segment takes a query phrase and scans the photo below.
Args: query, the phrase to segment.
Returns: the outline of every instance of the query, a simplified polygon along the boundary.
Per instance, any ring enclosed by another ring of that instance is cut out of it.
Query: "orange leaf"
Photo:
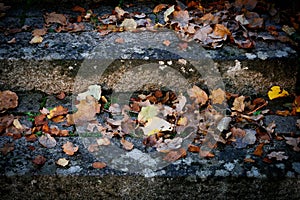
[[[107,166],[106,163],[102,162],[95,162],[92,164],[93,168],[98,169],[102,169],[106,167]]]
[[[46,24],[54,23],[58,23],[62,25],[67,25],[67,21],[66,17],[62,14],[58,14],[54,12],[50,13],[46,13],[44,16]]]
[[[189,144],[188,147],[188,151],[191,152],[196,153],[200,152],[200,147],[195,145]]]
[[[78,146],[74,146],[72,142],[67,141],[62,147],[64,152],[68,155],[72,156],[72,154],[73,156],[75,152],[77,152],[79,147]]]
[[[213,32],[216,36],[220,36],[222,38],[226,37],[226,36],[231,34],[228,28],[226,27],[222,24],[216,24],[214,30],[214,32]]]
[[[167,4],[161,4],[157,5],[153,10],[153,13],[157,13],[161,11],[167,7]]]
[[[189,89],[188,90],[187,92],[190,97],[195,99],[195,103],[202,105],[206,104],[206,103],[208,99],[208,97],[205,91],[199,88],[198,86],[194,85],[193,88]]]
[[[168,154],[162,159],[169,162],[173,162],[177,160],[186,156],[186,150],[182,148],[178,149],[180,150],[175,150],[168,152]]]
[[[77,12],[85,13],[85,9],[84,8],[79,6],[76,6],[72,8],[72,11]]]
[[[261,157],[263,153],[263,149],[264,143],[260,143],[262,144],[259,144],[253,153],[253,155]]]
[[[246,158],[245,157],[244,162],[250,163],[254,163],[256,161],[250,158]]]

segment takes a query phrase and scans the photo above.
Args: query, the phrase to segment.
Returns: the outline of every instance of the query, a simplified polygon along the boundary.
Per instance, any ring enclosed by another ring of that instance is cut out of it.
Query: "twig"
[[[251,115],[252,114],[263,107],[267,105],[268,105],[268,101],[266,101],[266,102],[252,111],[248,113],[247,114],[247,115]]]

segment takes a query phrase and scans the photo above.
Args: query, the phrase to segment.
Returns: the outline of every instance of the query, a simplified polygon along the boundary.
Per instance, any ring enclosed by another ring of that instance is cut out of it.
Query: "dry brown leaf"
[[[86,99],[80,101],[80,102],[77,106],[76,104],[77,109],[78,109],[76,113],[67,115],[67,123],[68,125],[79,124],[83,124],[93,120],[95,120],[96,113],[99,113],[100,111],[100,105],[97,100],[93,97],[91,96],[87,96]]]
[[[208,34],[212,33],[213,29],[208,25],[209,26],[205,26],[197,30],[194,36],[193,37],[194,40],[198,40],[202,42],[206,42],[206,41],[208,38]]]
[[[57,99],[62,100],[66,97],[66,94],[63,92],[61,92],[55,96]]]
[[[164,40],[163,43],[165,46],[168,46],[172,43],[168,40]]]
[[[167,7],[167,4],[161,4],[157,5],[153,10],[153,13],[157,13],[161,11]]]
[[[164,21],[166,22],[170,21],[169,20],[168,16],[172,14],[175,10],[175,6],[174,5],[170,7],[164,12]]]
[[[117,8],[116,6],[114,10],[117,14],[118,19],[122,18],[123,17],[125,13],[128,13],[121,8],[117,6]]]
[[[205,91],[199,88],[198,86],[194,85],[193,87],[187,90],[188,95],[192,98],[195,99],[195,103],[200,104],[201,106],[206,104],[206,103],[208,99],[208,97]]]
[[[122,144],[124,149],[127,150],[132,150],[134,146],[133,143],[132,143],[128,141],[123,138],[121,140],[121,144]]]
[[[32,35],[35,36],[42,36],[46,34],[47,33],[47,29],[43,28],[41,29],[36,29],[32,31]]]
[[[173,12],[173,16],[172,23],[178,23],[180,27],[186,27],[188,25],[190,17],[189,18],[189,14],[187,10],[181,10],[179,11],[175,11]]]
[[[189,144],[188,147],[188,151],[191,152],[196,153],[200,152],[200,147],[195,145]]]
[[[79,147],[77,146],[73,146],[75,145],[71,142],[67,141],[62,147],[64,152],[68,155],[73,156],[71,155],[75,155],[73,154],[78,151]]]
[[[209,151],[201,150],[200,148],[199,155],[201,157],[207,158],[211,158],[215,157],[215,155]]]
[[[178,149],[180,150],[175,150],[168,152],[166,156],[162,159],[169,162],[173,162],[181,158],[187,157],[186,156],[186,150],[183,148]]]
[[[121,27],[125,28],[123,29],[127,31],[132,31],[136,29],[137,27],[137,22],[133,19],[125,19],[120,26]]]
[[[102,162],[94,162],[92,165],[93,168],[98,169],[102,169],[106,167],[107,166],[106,163]]]
[[[51,110],[50,111],[50,112],[47,116],[48,119],[52,119],[52,118],[68,114],[68,108],[64,108],[64,107],[60,105],[56,107]]]
[[[56,164],[63,167],[67,166],[69,162],[70,161],[65,158],[61,158],[57,160]]]
[[[235,99],[233,103],[233,107],[231,109],[239,112],[243,112],[245,107],[245,106],[244,102],[245,98],[244,96],[242,96],[235,98]]]
[[[250,158],[246,158],[245,157],[244,162],[249,163],[255,163],[255,160],[254,160]]]
[[[0,112],[10,109],[15,108],[18,106],[18,97],[16,93],[8,90],[4,90],[6,91],[0,91]]]
[[[115,40],[115,44],[116,43],[122,44],[126,41],[122,38],[116,38]]]
[[[292,146],[293,146],[293,150],[297,152],[299,152],[300,150],[299,143],[300,145],[300,137],[296,138],[290,137],[283,137],[286,139],[286,143]]]
[[[217,24],[219,20],[219,17],[217,17],[210,13],[206,14],[204,16],[197,20],[198,22],[203,24],[205,26],[209,24]]]
[[[96,141],[98,145],[102,146],[102,145],[106,146],[110,144],[111,143],[109,139],[107,138],[99,138],[101,139],[97,139]]]
[[[253,155],[260,157],[261,157],[263,153],[263,149],[264,143],[260,143],[256,148],[254,152],[253,151]]]
[[[213,31],[214,35],[215,35],[220,37],[226,39],[227,36],[231,34],[231,33],[227,27],[226,27],[222,24],[216,24],[214,28],[214,33]]]
[[[26,137],[25,135],[26,141],[31,142],[33,142],[37,140],[37,136],[34,134],[29,134],[31,135],[26,135]]]
[[[46,115],[42,114],[37,116],[34,118],[34,125],[37,126],[41,126],[45,124],[47,124],[46,117]]]
[[[36,156],[32,161],[34,164],[41,166],[45,164],[46,160],[46,158],[44,156],[40,155]]]
[[[286,153],[284,152],[279,151],[277,152],[274,151],[270,153],[266,156],[270,159],[273,158],[274,158],[279,161],[282,161],[284,159],[288,159],[288,156],[283,155]]]
[[[220,88],[216,89],[218,90],[213,90],[211,95],[210,97],[212,101],[212,104],[222,104],[225,100],[226,95],[225,91],[224,91]]]
[[[92,153],[94,152],[98,152],[99,150],[99,145],[97,144],[90,144],[88,147],[88,151]]]
[[[5,156],[10,152],[14,150],[14,143],[6,143],[1,149],[0,147],[0,152]]]
[[[45,147],[48,148],[52,148],[56,146],[56,142],[55,138],[51,137],[47,132],[46,134],[41,136],[39,139],[39,143]]]
[[[67,21],[66,17],[62,14],[58,14],[54,12],[50,12],[52,13],[46,13],[44,16],[46,25],[47,24],[54,23],[58,23],[62,25],[67,25]]]
[[[77,12],[85,13],[86,10],[82,7],[80,6],[74,6],[72,9],[72,11]]]

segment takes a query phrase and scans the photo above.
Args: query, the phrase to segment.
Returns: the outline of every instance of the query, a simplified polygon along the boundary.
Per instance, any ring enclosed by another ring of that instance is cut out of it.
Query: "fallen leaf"
[[[54,23],[58,23],[62,25],[67,25],[67,21],[66,17],[62,14],[58,14],[54,12],[50,12],[52,13],[46,13],[44,16],[46,24]]]
[[[217,24],[219,20],[219,17],[217,17],[210,13],[208,13],[206,14],[196,21],[198,21],[198,23],[202,23],[204,27],[205,26],[209,24]]]
[[[246,18],[249,23],[247,26],[249,28],[255,29],[262,28],[263,26],[264,21],[263,18],[260,18],[259,14],[258,14],[254,12],[246,12],[245,15]]]
[[[46,120],[46,115],[42,114],[39,115],[34,117],[34,125],[37,126],[41,126],[48,123]]]
[[[188,151],[191,152],[196,153],[200,152],[200,147],[195,145],[189,144],[188,147]]]
[[[153,118],[148,119],[148,121],[142,129],[145,135],[149,136],[160,132],[167,131],[172,131],[173,128],[171,124],[165,120],[161,118],[157,117],[153,117]]]
[[[34,164],[41,166],[45,164],[46,160],[46,158],[44,156],[40,155],[36,156],[32,161]]]
[[[121,8],[117,6],[117,8],[116,6],[114,10],[117,14],[118,19],[120,19],[125,15],[123,14],[128,13]]]
[[[81,93],[78,94],[76,99],[79,101],[84,100],[85,100],[87,96],[92,96],[97,100],[99,101],[101,97],[101,86],[97,85],[91,85],[87,88],[89,89],[85,92]]]
[[[170,7],[164,12],[164,21],[166,22],[170,21],[169,20],[168,16],[172,14],[175,10],[175,6],[174,5]]]
[[[9,44],[15,44],[16,42],[16,38],[12,38],[12,39],[6,42]]]
[[[14,119],[13,124],[17,129],[22,130],[23,130],[24,127],[22,126],[18,119]]]
[[[233,103],[233,107],[230,109],[235,110],[239,112],[243,112],[245,107],[245,106],[244,102],[245,98],[244,96],[240,96],[240,97],[235,98]]]
[[[193,37],[194,40],[198,40],[204,43],[205,44],[207,44],[208,34],[209,34],[213,32],[213,29],[209,26],[205,26],[197,30],[194,36]]]
[[[288,159],[288,156],[283,155],[286,153],[284,152],[279,151],[277,152],[274,151],[270,153],[266,156],[270,159],[273,158],[274,158],[279,161],[282,161],[284,159]]]
[[[42,115],[47,115],[51,112],[46,108],[44,106],[43,108],[39,110]]]
[[[42,36],[46,34],[47,33],[47,29],[43,28],[41,29],[36,29],[32,31],[32,35],[35,36]]]
[[[268,92],[268,96],[270,100],[272,100],[276,98],[284,97],[289,95],[289,93],[285,90],[280,88],[280,86],[273,86]]]
[[[5,143],[3,147],[1,149],[0,147],[0,152],[5,156],[10,152],[14,150],[14,143]]]
[[[106,146],[110,144],[111,143],[109,139],[107,138],[99,138],[101,139],[97,139],[96,141],[98,145],[102,146],[102,145]]]
[[[158,107],[154,105],[148,105],[150,106],[142,107],[140,113],[138,115],[138,121],[143,123],[146,122],[150,119],[154,117],[158,114]]]
[[[276,115],[285,116],[289,116],[291,114],[289,110],[285,110],[283,111],[277,110],[276,113]]]
[[[256,148],[254,152],[253,151],[253,155],[260,157],[261,157],[263,153],[263,149],[264,143],[260,143]]]
[[[8,90],[4,90],[6,91],[0,91],[0,112],[1,112],[5,111],[9,109],[16,108],[18,105],[18,97],[16,93]]]
[[[153,13],[157,13],[161,11],[167,7],[167,4],[161,4],[157,5],[153,10]]]
[[[231,34],[231,33],[227,27],[226,27],[222,24],[216,24],[214,28],[213,34],[222,38],[224,38],[224,40],[225,40],[227,36]]]
[[[122,44],[126,41],[124,39],[119,37],[120,38],[116,38],[115,41],[115,43]]]
[[[71,155],[75,155],[73,154],[78,151],[79,147],[77,146],[73,146],[75,145],[71,142],[67,141],[62,147],[64,152],[68,155],[73,156]]]
[[[256,161],[251,158],[246,158],[245,157],[244,162],[249,163],[256,163],[254,162]]]
[[[168,40],[164,40],[163,43],[165,46],[168,46],[172,43]]]
[[[26,141],[31,142],[33,142],[37,140],[37,136],[34,134],[29,134],[31,135],[26,135],[26,137],[25,135]]]
[[[244,25],[248,25],[249,23],[245,16],[243,15],[245,14],[240,14],[242,15],[236,15],[235,20],[241,24]]]
[[[186,126],[188,124],[188,120],[187,117],[180,117],[177,122],[177,125],[180,126]]]
[[[56,146],[56,142],[55,138],[54,138],[47,133],[46,134],[41,136],[38,141],[39,141],[40,144],[47,148],[52,148]]]
[[[211,93],[210,97],[212,101],[212,104],[222,104],[225,100],[226,95],[225,91],[224,91],[220,88],[216,89],[218,90],[213,90]]]
[[[102,169],[106,167],[107,166],[106,163],[102,162],[94,162],[92,165],[93,168],[98,169]]]
[[[38,44],[42,42],[43,40],[44,39],[40,36],[34,36],[29,43],[32,44]]]
[[[97,144],[90,144],[88,147],[88,151],[92,153],[94,152],[98,152],[99,150],[99,145]]]
[[[121,143],[124,149],[127,150],[132,150],[134,146],[133,143],[132,143],[128,141],[123,138],[121,139]]]
[[[68,108],[64,108],[64,107],[60,105],[56,107],[51,110],[50,111],[50,112],[47,116],[48,119],[51,119],[55,117],[64,115],[68,114]]]
[[[180,27],[187,27],[189,22],[190,16],[189,18],[189,14],[187,10],[181,10],[179,11],[175,11],[173,12],[173,16],[172,23],[178,23]]]
[[[64,167],[68,165],[69,164],[69,160],[68,160],[65,158],[59,158],[56,163],[58,165]]]
[[[211,158],[215,157],[215,155],[209,151],[203,150],[200,148],[199,155],[200,157],[207,158]]]
[[[180,137],[176,137],[172,139],[166,139],[162,142],[158,142],[155,146],[157,151],[162,152],[168,152],[172,150],[179,149],[181,147],[183,140],[184,139]]]
[[[72,11],[77,12],[85,13],[86,10],[82,7],[80,6],[74,6],[72,9]]]
[[[99,113],[100,111],[100,106],[101,106],[95,98],[91,96],[87,96],[85,100],[81,100],[77,106],[76,104],[76,106],[78,110],[73,114],[68,114],[67,117],[67,124],[69,125],[78,124],[84,124],[90,121],[95,120],[96,113]]]
[[[300,112],[300,96],[297,96],[294,101],[294,104],[296,108],[296,112]]]
[[[186,150],[183,148],[178,149],[180,150],[175,150],[168,152],[166,156],[162,159],[169,162],[173,162],[181,158],[187,157],[186,156]]]
[[[120,26],[121,27],[125,28],[123,29],[127,31],[132,31],[136,29],[137,28],[137,24],[135,20],[133,19],[125,19]]]
[[[292,146],[293,146],[293,150],[297,152],[299,152],[300,150],[299,143],[300,145],[300,137],[296,138],[290,137],[284,137],[284,138],[286,141],[286,143]]]
[[[191,98],[195,99],[195,103],[200,104],[200,106],[204,105],[204,103],[205,105],[208,99],[208,97],[205,91],[199,88],[198,86],[194,85],[193,87],[187,90],[187,92],[190,97]]]

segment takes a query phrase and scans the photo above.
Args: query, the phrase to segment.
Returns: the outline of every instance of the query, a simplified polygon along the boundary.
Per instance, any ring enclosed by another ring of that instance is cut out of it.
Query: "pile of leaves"
[[[61,104],[51,109],[44,108],[32,116],[32,127],[27,127],[19,122],[20,116],[6,113],[18,106],[18,97],[15,92],[7,91],[0,92],[0,135],[9,136],[16,140],[24,136],[28,142],[38,141],[43,148],[52,148],[57,145],[55,137],[65,137],[74,134],[67,130],[60,130],[55,124],[63,123],[63,127],[74,126],[79,134],[87,134],[95,138],[95,142],[88,147],[89,152],[96,152],[100,146],[110,145],[113,138],[119,140],[121,147],[127,151],[131,151],[135,146],[128,138],[140,138],[146,148],[152,148],[165,154],[164,160],[172,162],[186,156],[187,151],[200,154],[198,156],[209,158],[214,156],[211,150],[215,148],[221,143],[225,145],[232,145],[236,148],[258,145],[252,154],[259,157],[266,155],[263,160],[269,163],[274,159],[280,160],[289,158],[281,151],[274,151],[264,154],[263,146],[274,140],[284,140],[295,151],[300,151],[300,137],[291,136],[284,136],[274,131],[276,126],[275,122],[264,124],[263,119],[267,114],[276,114],[282,116],[293,116],[300,112],[300,96],[294,97],[278,86],[273,86],[268,93],[268,100],[261,98],[255,98],[229,93],[219,88],[210,92],[206,91],[195,85],[187,90],[185,94],[177,94],[172,91],[159,89],[152,91],[136,93],[130,100],[129,106],[111,102],[110,97],[101,94],[101,87],[97,85],[91,85],[86,92],[78,94],[76,98],[76,112],[70,113]],[[294,99],[289,109],[274,112],[266,108],[268,101],[289,96]],[[78,147],[67,141],[62,147],[66,155],[72,156],[78,151]],[[14,150],[14,143],[7,143],[0,150],[1,154],[5,155]],[[40,157],[33,159],[34,163],[41,165],[46,161],[41,154]],[[56,162],[63,167],[68,164],[68,160],[62,158]],[[97,162],[94,167],[99,168],[106,167],[105,163]],[[230,115],[223,113],[221,107],[230,109]],[[256,162],[250,158],[246,158],[244,162]],[[188,146],[184,146],[184,141],[189,141]],[[300,119],[295,126],[300,127]],[[57,98],[64,98],[61,94]]]
[[[279,9],[273,4],[267,1],[247,0],[235,0],[234,2],[224,1],[218,1],[210,3],[204,6],[199,1],[190,1],[184,4],[179,1],[174,5],[164,4],[160,4],[154,7],[152,13],[133,12],[131,13],[120,7],[115,7],[111,14],[100,16],[91,9],[86,9],[80,6],[73,7],[72,11],[78,13],[76,17],[54,12],[44,14],[45,25],[43,29],[36,29],[32,31],[32,38],[29,44],[35,44],[43,42],[43,36],[49,32],[78,32],[85,31],[85,23],[92,23],[95,29],[102,36],[106,35],[112,32],[131,31],[143,31],[147,30],[154,31],[162,27],[174,30],[183,41],[198,41],[203,47],[214,48],[221,47],[225,41],[238,46],[240,48],[254,48],[257,40],[289,42],[294,45],[298,45],[287,36],[294,34],[299,28],[300,18],[295,16],[291,17],[289,21],[283,21],[281,18],[285,19]],[[26,26],[21,29],[9,29],[5,30],[7,34],[23,31],[29,31],[30,27]],[[10,43],[16,43],[15,38],[7,42]],[[128,4],[123,7],[129,7],[134,6],[133,4]],[[286,24],[278,24],[283,22]]]

